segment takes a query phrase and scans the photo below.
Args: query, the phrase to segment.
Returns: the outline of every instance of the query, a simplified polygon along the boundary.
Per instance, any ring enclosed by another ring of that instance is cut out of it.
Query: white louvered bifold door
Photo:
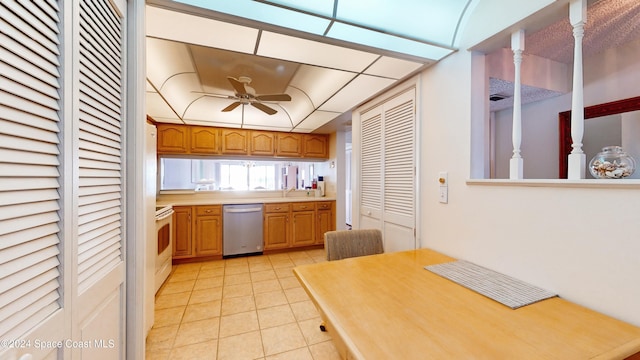
[[[360,182],[359,186],[360,192],[360,228],[381,228],[382,224],[380,223],[382,204],[382,196],[381,192],[383,163],[382,162],[382,107],[377,107],[361,115],[361,140],[360,153],[361,157],[360,164]]]
[[[415,97],[413,89],[390,100],[384,104],[384,145],[383,156],[384,160],[383,209],[383,214],[385,246],[386,251],[396,251],[416,248],[414,233],[415,223],[416,179],[415,173],[416,169],[415,112]]]
[[[80,80],[79,145],[78,276],[79,292],[83,291],[103,277],[122,261],[121,255],[122,229],[121,145],[122,101],[122,32],[120,20],[106,1],[82,1],[80,7]]]
[[[52,340],[62,338],[63,319],[60,302],[59,233],[59,136],[59,53],[58,8],[54,1],[3,1],[0,6],[0,340],[10,340],[29,336],[35,326],[39,327],[38,334],[46,334]],[[6,343],[0,349],[0,357],[8,356]],[[44,351],[37,351],[31,342],[31,352],[38,358]]]
[[[77,127],[78,152],[77,157],[77,259],[75,268],[77,276],[76,292],[78,333],[80,341],[92,341],[98,339],[115,344],[114,348],[101,348],[96,346],[73,353],[83,359],[110,359],[121,358],[125,348],[123,333],[125,319],[123,306],[125,269],[123,258],[123,168],[124,90],[124,19],[120,11],[113,7],[120,3],[107,0],[80,0],[79,5],[79,23],[77,43],[77,118],[73,119]]]

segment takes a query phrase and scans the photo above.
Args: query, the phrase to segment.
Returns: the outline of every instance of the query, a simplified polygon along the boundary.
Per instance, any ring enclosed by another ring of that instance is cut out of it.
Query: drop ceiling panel
[[[145,96],[146,102],[146,106],[147,114],[155,119],[160,118],[171,118],[180,121],[180,120],[175,113],[167,104],[161,97],[157,92],[147,91]]]
[[[292,119],[301,119],[305,117],[309,114],[314,111],[315,107],[307,95],[300,89],[295,87],[289,86],[286,93],[290,95],[292,99],[290,102],[280,102],[279,105]]]
[[[275,33],[263,31],[260,40],[257,55],[282,59],[286,59],[290,61],[356,72],[361,72],[380,56],[378,55],[362,51],[345,48],[337,46]]]
[[[169,78],[158,91],[168,102],[171,107],[177,112],[181,117],[192,102],[202,95],[198,93],[201,88],[197,74],[193,73],[182,73]]]
[[[365,74],[375,75],[383,77],[387,77],[395,79],[401,79],[423,66],[423,64],[384,56],[379,59],[370,67],[365,72]]]
[[[323,68],[306,65],[301,65],[298,71],[292,80],[290,85],[295,88],[302,89],[313,105],[318,106],[322,104],[341,88],[354,78],[358,74],[351,72]]]
[[[324,104],[318,108],[319,110],[336,112],[341,113],[346,112],[395,82],[393,79],[383,78],[366,75],[360,75],[342,89]]]
[[[219,94],[234,95],[234,90],[226,77],[230,76],[236,78],[244,76],[252,79],[250,86],[254,88],[257,94],[268,94],[283,93],[299,67],[297,63],[283,60],[261,57],[253,55],[200,46],[190,46],[191,54],[199,75],[204,91]]]
[[[252,53],[256,44],[258,33],[257,29],[241,26],[201,17],[177,12],[163,9],[155,7],[147,6],[147,13],[146,20],[148,36],[184,42],[185,43],[221,48],[233,51],[248,53]]]
[[[322,111],[318,111],[320,110],[314,112],[295,127],[294,131],[301,132],[310,132],[341,115],[341,113]]]
[[[175,74],[186,73],[193,73],[195,70],[186,44],[182,43],[152,38],[147,38],[146,45],[146,53],[147,57],[150,61],[147,62],[147,77],[156,87],[160,87],[168,79]]]
[[[377,1],[373,4],[357,0],[340,0],[337,5],[336,17],[342,20],[387,32],[438,44],[447,45],[453,42],[457,26],[471,0],[409,0]]]

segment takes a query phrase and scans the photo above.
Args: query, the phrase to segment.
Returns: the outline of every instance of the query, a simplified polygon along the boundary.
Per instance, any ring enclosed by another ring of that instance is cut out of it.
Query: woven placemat
[[[557,296],[556,294],[495,271],[480,266],[464,260],[457,260],[457,261],[427,266],[424,268],[487,297],[514,309],[524,306],[546,299]]]

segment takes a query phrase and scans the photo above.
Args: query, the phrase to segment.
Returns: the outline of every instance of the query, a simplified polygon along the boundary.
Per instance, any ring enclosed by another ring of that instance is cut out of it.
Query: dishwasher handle
[[[236,209],[232,208],[224,209],[224,212],[229,213],[244,213],[257,212],[261,212],[263,208],[259,207],[254,207],[252,208],[240,208]]]

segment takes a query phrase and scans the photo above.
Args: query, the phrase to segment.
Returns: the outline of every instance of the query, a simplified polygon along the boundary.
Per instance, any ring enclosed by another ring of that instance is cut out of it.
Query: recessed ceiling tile
[[[152,82],[156,88],[160,88],[167,79],[174,75],[182,73],[195,72],[194,66],[186,44],[177,42],[153,38],[147,38],[146,43],[146,55],[149,60],[147,63],[147,79]]]
[[[263,56],[272,57],[302,63],[356,72],[361,72],[375,60],[380,55],[318,42],[270,32],[263,31],[261,36],[257,54]]]
[[[155,119],[158,118],[172,118],[178,121],[180,120],[176,114],[168,105],[157,92],[146,92],[146,113]]]
[[[358,105],[387,87],[393,84],[396,80],[366,75],[360,75],[342,89],[324,104],[317,109],[321,110],[343,113]]]
[[[301,65],[296,74],[291,80],[290,87],[294,87],[302,90],[310,100],[315,107],[323,103],[336,92],[350,81],[357,75],[356,73],[319,67],[306,65]]]
[[[288,86],[286,93],[291,96],[291,101],[287,102],[281,102],[277,104],[280,107],[291,117],[293,123],[297,123],[301,119],[305,117],[313,111],[315,110],[314,105],[307,95],[300,89],[296,87]],[[273,107],[271,104],[267,103],[268,105]]]
[[[245,106],[244,124],[247,126],[278,127],[289,128],[289,130],[292,126],[291,120],[285,111],[281,111],[281,109],[277,106],[269,105],[279,111],[272,115],[268,115],[252,106]]]
[[[258,35],[258,30],[256,29],[223,22],[211,19],[159,8],[151,6],[146,6],[146,28],[148,36],[180,41],[186,43],[221,48],[234,51],[248,53],[253,53]]]
[[[367,74],[374,75],[396,79],[400,79],[408,75],[422,66],[424,64],[395,58],[387,57],[381,57],[370,67],[363,73]]]
[[[305,132],[310,132],[319,127],[323,125],[337,117],[341,115],[341,113],[332,112],[324,111],[315,111],[301,122],[294,127],[294,131]]]
[[[241,128],[241,127],[240,123],[228,123],[216,121],[205,120],[201,120],[185,119],[184,123],[187,125],[204,126],[222,127],[231,128]]]
[[[241,106],[229,112],[222,112],[223,109],[232,103],[232,100],[209,96],[200,95],[197,99],[190,103],[184,112],[183,119],[191,121],[204,121],[217,122],[240,125],[242,122],[242,110]]]
[[[196,73],[182,73],[174,76],[167,80],[158,91],[175,111],[181,116],[182,116],[191,103],[202,95],[197,92],[201,90],[200,83]]]

